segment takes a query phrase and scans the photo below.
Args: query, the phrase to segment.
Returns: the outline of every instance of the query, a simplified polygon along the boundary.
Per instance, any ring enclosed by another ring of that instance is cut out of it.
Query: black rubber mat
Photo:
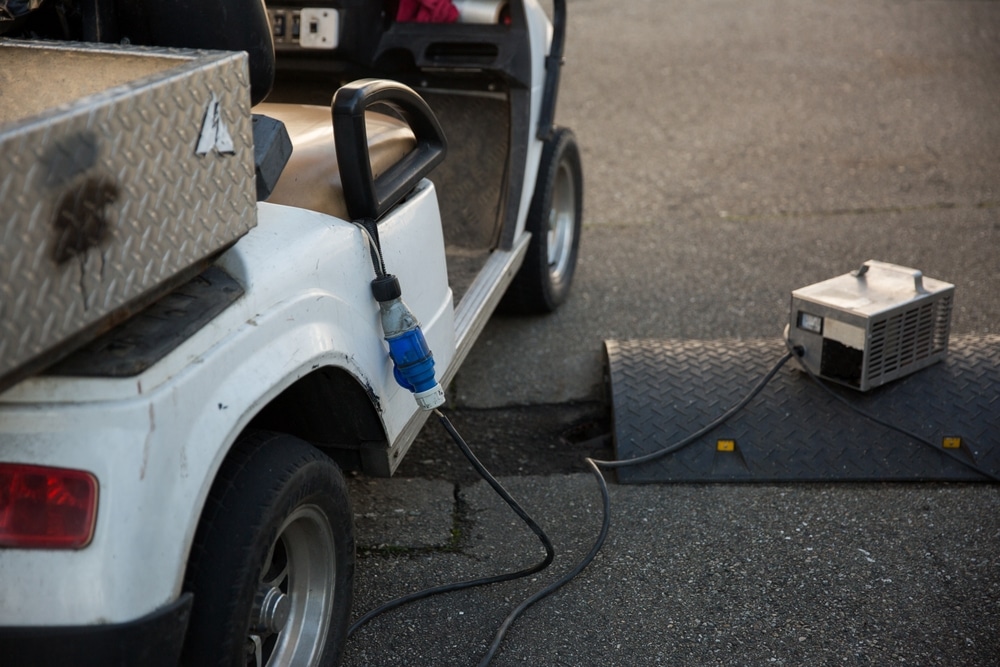
[[[650,462],[617,469],[620,483],[719,481],[855,481],[982,480],[986,478],[947,455],[957,456],[995,475],[1000,474],[1000,336],[952,336],[946,360],[865,394],[834,386],[833,390],[860,409],[933,443],[933,447],[862,417],[818,387],[790,360],[754,400],[722,425],[682,449]],[[678,441],[714,420],[745,396],[787,351],[782,340],[750,341],[639,340],[605,342],[613,415],[616,458],[623,460],[654,452]]]
[[[448,144],[448,152],[444,161],[428,177],[435,183],[444,227],[444,235],[449,245],[470,248],[491,249],[498,239],[505,172],[508,160],[509,112],[506,100],[501,97],[484,97],[423,91],[423,95],[442,125]]]

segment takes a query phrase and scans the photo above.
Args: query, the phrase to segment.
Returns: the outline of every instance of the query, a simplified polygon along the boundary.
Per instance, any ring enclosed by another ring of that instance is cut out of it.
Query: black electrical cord
[[[802,357],[802,351],[789,347],[789,351],[773,366],[743,398],[710,423],[679,441],[654,452],[629,459],[610,461],[586,458],[585,462],[590,466],[598,480],[603,502],[603,515],[601,528],[598,536],[590,550],[571,571],[556,581],[529,597],[511,612],[498,631],[487,655],[479,665],[485,667],[492,659],[510,625],[531,605],[557,590],[580,573],[593,561],[606,539],[610,526],[610,497],[608,487],[599,469],[615,469],[650,462],[682,449],[723,424],[740,411],[762,391],[784,365],[793,357]],[[924,438],[882,420],[859,409],[843,397],[839,396],[802,364],[807,373],[821,388],[859,414],[877,423],[930,446],[937,451],[941,451],[986,477],[999,481],[998,477],[944,450],[938,448]]]
[[[753,400],[773,378],[781,368],[791,357],[790,353],[783,356],[759,382],[749,391],[745,397],[703,428],[675,443],[653,453],[630,459],[615,461],[596,460],[588,457],[584,460],[591,468],[598,482],[602,498],[603,510],[601,529],[590,550],[569,572],[527,598],[510,613],[498,629],[488,652],[479,663],[479,667],[486,667],[493,659],[506,633],[519,616],[532,605],[556,591],[583,571],[596,557],[606,540],[610,527],[610,493],[600,469],[605,468],[610,469],[645,463],[667,455],[689,445],[705,434],[726,422]],[[439,413],[447,430],[464,451],[468,451],[468,446],[450,423]]]
[[[380,240],[378,234],[378,229],[374,220],[368,219],[355,220],[354,223],[362,233],[366,240],[369,250],[373,267],[376,277],[381,278],[385,277],[387,273],[382,255]]]
[[[800,367],[804,370],[811,380],[827,394],[859,415],[873,422],[929,447],[979,474],[988,479],[995,481],[1000,481],[1000,477],[953,453],[948,450],[938,446],[929,440],[915,433],[891,423],[863,410],[843,396],[835,392],[804,363],[799,363]],[[805,351],[801,346],[794,346],[786,339],[785,343],[789,350],[796,358],[802,358]]]
[[[595,464],[601,467],[610,469],[631,466],[655,460],[684,448],[730,419],[756,397],[773,378],[784,364],[791,359],[792,354],[787,352],[761,379],[747,394],[746,396],[713,421],[692,434],[673,444],[651,453],[629,459],[613,461],[595,460]]]
[[[574,569],[559,579],[540,590],[519,604],[506,618],[497,631],[488,652],[479,663],[480,667],[485,667],[491,662],[508,630],[514,622],[527,608],[556,590],[576,576],[593,560],[605,540],[610,524],[610,495],[605,481],[599,470],[591,459],[586,459],[598,480],[602,495],[604,511],[600,535],[588,554]],[[435,411],[445,428],[480,473],[496,489],[502,489],[492,476],[475,458],[467,444],[448,419],[440,411]],[[545,535],[538,529],[540,536]]]
[[[602,497],[603,511],[602,525],[598,536],[588,553],[574,568],[558,579],[530,596],[512,610],[498,629],[488,652],[479,663],[479,667],[486,667],[491,662],[508,630],[520,615],[533,604],[553,593],[578,575],[592,562],[603,546],[610,528],[610,494],[606,483],[595,461],[589,458],[584,459],[591,468],[598,482]]]
[[[483,478],[539,538],[546,552],[545,558],[534,565],[518,571],[460,582],[451,583],[422,590],[392,600],[368,612],[355,622],[348,630],[348,637],[375,617],[406,604],[439,594],[526,577],[547,568],[554,560],[555,552],[551,541],[541,528],[484,466],[474,454],[445,415],[435,409],[436,415],[475,469]]]
[[[479,663],[479,667],[486,667],[494,658],[507,632],[513,624],[529,607],[556,591],[581,573],[596,557],[606,540],[610,527],[610,492],[600,469],[615,469],[650,462],[682,449],[723,424],[744,408],[766,387],[782,367],[793,357],[801,358],[804,352],[801,348],[794,348],[786,341],[789,349],[743,398],[710,423],[682,439],[657,451],[630,459],[611,461],[588,458],[584,459],[597,479],[602,499],[602,521],[599,533],[588,553],[567,573],[527,598],[514,608],[499,627],[487,653]],[[407,603],[442,593],[524,577],[546,568],[554,558],[554,550],[549,539],[542,530],[489,472],[475,456],[465,441],[444,414],[435,410],[440,422],[476,470],[539,537],[546,549],[546,559],[536,566],[516,572],[435,587],[398,598],[367,613],[349,629],[348,636],[376,616]],[[861,416],[943,453],[987,478],[1000,481],[999,477],[935,445],[925,438],[883,420],[862,410],[843,397],[835,393],[804,364],[800,364],[807,374],[820,388]]]

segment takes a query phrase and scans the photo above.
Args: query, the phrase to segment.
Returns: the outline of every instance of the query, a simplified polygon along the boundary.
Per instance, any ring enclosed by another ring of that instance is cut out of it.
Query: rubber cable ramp
[[[787,363],[757,397],[725,423],[683,449],[647,463],[617,470],[619,483],[758,481],[978,481],[986,478],[944,454],[944,449],[995,475],[1000,474],[1000,335],[951,337],[944,361],[866,393],[828,384],[854,406],[932,443],[933,447],[871,421],[830,396],[792,362]],[[769,340],[700,341],[694,340],[605,340],[616,458],[623,460],[654,452],[674,443],[711,422],[739,400],[787,351],[781,338]]]

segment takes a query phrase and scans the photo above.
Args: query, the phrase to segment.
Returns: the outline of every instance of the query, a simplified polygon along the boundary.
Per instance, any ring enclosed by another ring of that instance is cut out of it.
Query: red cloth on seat
[[[458,11],[450,0],[400,0],[396,20],[400,22],[422,22],[449,23],[457,21],[459,15]]]

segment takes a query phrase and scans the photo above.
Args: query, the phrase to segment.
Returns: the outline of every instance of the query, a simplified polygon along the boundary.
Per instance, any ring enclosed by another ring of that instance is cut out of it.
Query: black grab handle
[[[346,205],[351,218],[377,220],[411,191],[419,181],[444,159],[446,152],[446,141],[439,123],[426,102],[412,89],[397,82],[378,79],[365,79],[350,83],[338,89],[333,99],[332,109],[335,145]],[[376,179],[372,175],[364,111],[376,104],[386,104],[395,109],[409,125],[416,138],[416,147]]]

